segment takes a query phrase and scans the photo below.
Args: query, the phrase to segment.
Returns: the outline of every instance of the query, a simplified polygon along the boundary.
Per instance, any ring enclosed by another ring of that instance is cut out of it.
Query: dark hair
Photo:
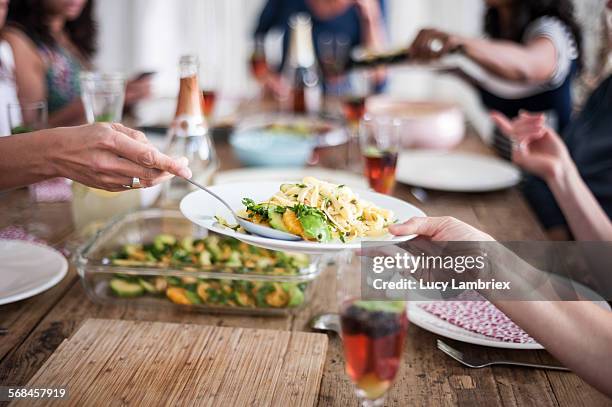
[[[512,27],[506,27],[507,32],[503,34],[499,19],[498,10],[494,7],[489,7],[486,12],[484,28],[486,33],[493,38],[504,39],[517,42],[521,42],[526,29],[529,24],[540,17],[548,16],[557,18],[565,24],[570,30],[574,37],[579,55],[579,66],[581,66],[582,52],[582,32],[575,18],[573,4],[571,0],[513,0],[511,7],[513,8]]]
[[[7,21],[13,24],[24,31],[35,43],[52,47],[56,45],[46,21],[44,0],[10,0]],[[97,25],[93,18],[94,0],[88,0],[79,16],[75,20],[66,22],[65,27],[66,32],[71,41],[85,58],[91,58],[95,53],[97,49],[96,38],[97,40]]]

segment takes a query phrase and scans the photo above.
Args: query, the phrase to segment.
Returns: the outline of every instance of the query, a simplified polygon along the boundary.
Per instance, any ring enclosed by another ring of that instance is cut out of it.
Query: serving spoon
[[[341,327],[340,316],[337,314],[333,314],[321,314],[314,317],[310,320],[310,327],[314,330],[325,332],[333,332],[342,337],[341,331]]]
[[[303,240],[300,236],[295,235],[265,226],[257,224],[242,218],[238,215],[226,201],[208,188],[202,185],[197,182],[187,178],[183,178],[188,182],[197,187],[203,190],[215,198],[220,202],[231,212],[237,223],[250,233],[263,237],[279,240],[294,241]]]

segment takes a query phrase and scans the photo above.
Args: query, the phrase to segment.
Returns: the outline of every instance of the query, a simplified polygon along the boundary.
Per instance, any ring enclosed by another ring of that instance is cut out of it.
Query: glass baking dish
[[[195,310],[249,314],[269,314],[286,315],[298,311],[310,300],[311,284],[320,274],[322,261],[318,257],[276,252],[247,245],[234,239],[212,234],[185,219],[178,210],[150,209],[129,213],[113,220],[76,251],[75,261],[82,283],[89,296],[97,303],[176,307]]]

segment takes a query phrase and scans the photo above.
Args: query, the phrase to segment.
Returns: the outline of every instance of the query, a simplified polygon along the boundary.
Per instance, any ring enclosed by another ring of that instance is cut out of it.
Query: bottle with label
[[[181,57],[179,65],[180,73],[180,86],[175,117],[168,131],[168,143],[165,153],[172,157],[187,157],[189,161],[189,166],[193,174],[193,179],[205,185],[209,185],[219,164],[213,143],[208,131],[208,126],[203,111],[203,99],[198,80],[198,60],[196,56],[188,55]],[[180,177],[175,177],[164,184],[162,195],[162,206],[173,206],[178,204],[185,195],[193,190],[193,186]]]
[[[283,72],[285,78],[291,89],[289,97],[287,99],[286,109],[296,114],[303,114],[318,113],[321,107],[322,94],[318,68],[316,61],[313,44],[312,33],[312,25],[311,18],[306,14],[300,13],[291,17],[289,25],[290,27],[290,39],[288,57]]]

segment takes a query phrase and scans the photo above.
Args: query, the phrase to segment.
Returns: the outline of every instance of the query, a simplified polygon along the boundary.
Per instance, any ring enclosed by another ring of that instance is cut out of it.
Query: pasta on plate
[[[312,177],[305,177],[301,183],[291,184],[282,184],[279,191],[267,201],[256,204],[252,199],[246,198],[242,201],[247,209],[243,212],[244,217],[256,223],[264,224],[273,228],[301,236],[305,240],[324,242],[338,239],[344,242],[358,238],[382,236],[387,233],[387,226],[393,222],[393,215],[392,211],[379,207],[370,202],[363,200],[348,187],[344,185],[338,185],[319,180]]]

